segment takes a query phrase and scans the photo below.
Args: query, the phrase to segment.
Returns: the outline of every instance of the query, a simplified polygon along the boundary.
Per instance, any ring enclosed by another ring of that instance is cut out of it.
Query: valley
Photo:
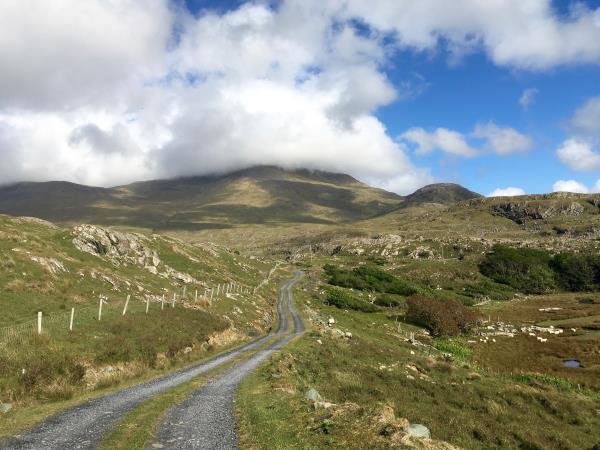
[[[267,167],[210,179],[140,183],[99,193],[80,188],[50,193],[66,197],[44,209],[36,186],[0,189],[0,211],[39,217],[0,216],[0,279],[4,313],[0,319],[1,406],[6,405],[0,434],[6,439],[65,409],[199,364],[239,345],[250,343],[276,329],[278,286],[298,269],[306,274],[293,289],[295,306],[308,328],[240,379],[235,405],[235,429],[239,448],[442,448],[596,448],[600,426],[600,264],[599,260],[600,196],[562,193],[508,198],[486,198],[453,184],[430,185],[405,198],[374,189],[344,175],[285,170]],[[97,438],[89,448],[146,448],[151,442],[169,445],[163,419],[222,373],[244,366],[237,358],[221,368],[185,380],[137,403]],[[42,312],[42,333],[35,320]],[[68,213],[55,204],[70,204]],[[68,324],[74,310],[74,327]]]

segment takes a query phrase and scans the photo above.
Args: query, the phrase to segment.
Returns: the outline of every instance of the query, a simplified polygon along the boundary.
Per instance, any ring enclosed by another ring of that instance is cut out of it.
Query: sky
[[[600,192],[600,0],[273,0],[269,1],[149,0],[5,0],[0,3],[0,184],[28,181],[63,180],[98,186],[114,186],[142,180],[221,173],[261,164],[349,173],[366,182],[404,195],[433,182],[456,182],[485,195],[514,195],[555,191]]]

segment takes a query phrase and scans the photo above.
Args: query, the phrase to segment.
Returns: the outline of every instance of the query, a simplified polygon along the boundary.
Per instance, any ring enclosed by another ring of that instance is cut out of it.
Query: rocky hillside
[[[4,312],[0,320],[0,326],[16,324],[33,319],[40,309],[48,314],[60,313],[69,306],[87,307],[96,305],[100,295],[119,303],[129,294],[133,302],[161,302],[163,294],[168,301],[175,296],[192,308],[199,305],[195,291],[201,300],[206,292],[231,282],[252,290],[266,278],[275,263],[256,257],[243,257],[230,249],[210,243],[187,244],[175,239],[157,235],[119,232],[97,226],[81,225],[66,229],[38,219],[0,216],[0,282]],[[237,321],[231,301],[221,294],[219,302],[208,306],[214,314],[227,315],[232,326],[263,330],[270,326],[271,312],[267,304],[250,306],[251,310],[246,312],[253,319]],[[243,301],[236,303],[237,309],[249,307]]]

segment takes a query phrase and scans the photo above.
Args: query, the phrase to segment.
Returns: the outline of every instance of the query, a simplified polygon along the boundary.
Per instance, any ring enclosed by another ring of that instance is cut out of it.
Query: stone
[[[430,430],[425,426],[421,424],[410,424],[406,429],[406,431],[411,438],[422,439],[430,439],[431,435]]]
[[[12,408],[12,404],[10,403],[0,403],[0,413],[5,414],[9,412]]]
[[[316,389],[312,388],[311,388],[307,391],[306,396],[306,398],[314,402],[318,402],[322,401],[322,397],[321,396]]]
[[[315,400],[314,405],[315,408],[320,408],[327,409],[337,406],[333,403],[332,403],[324,401],[316,401]]]
[[[351,332],[346,332],[345,335],[345,337],[350,339],[353,336]]]
[[[190,346],[186,347],[185,348],[183,352],[185,354],[191,353],[193,349],[191,348],[193,347],[188,347]]]
[[[467,380],[472,381],[477,381],[482,379],[480,378],[482,378],[480,374],[475,372],[471,372],[473,373],[469,373],[466,377]]]
[[[336,323],[334,318],[332,317],[331,316],[328,320],[328,323],[330,326],[335,324]]]

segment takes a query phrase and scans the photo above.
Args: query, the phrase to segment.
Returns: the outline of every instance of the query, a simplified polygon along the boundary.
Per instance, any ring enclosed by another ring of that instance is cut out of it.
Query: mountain
[[[481,195],[465,188],[457,184],[449,183],[440,183],[436,184],[432,184],[419,189],[406,197],[401,207],[406,207],[428,203],[445,204],[457,203],[458,202],[482,197]]]
[[[0,213],[22,216],[34,216],[61,224],[90,223],[148,228],[156,230],[192,230],[227,228],[242,224],[313,223],[327,224],[344,223],[376,216],[397,208],[403,197],[359,182],[349,175],[309,170],[286,170],[271,166],[259,166],[226,174],[140,182],[111,188],[90,187],[66,182],[20,183],[0,188]]]

